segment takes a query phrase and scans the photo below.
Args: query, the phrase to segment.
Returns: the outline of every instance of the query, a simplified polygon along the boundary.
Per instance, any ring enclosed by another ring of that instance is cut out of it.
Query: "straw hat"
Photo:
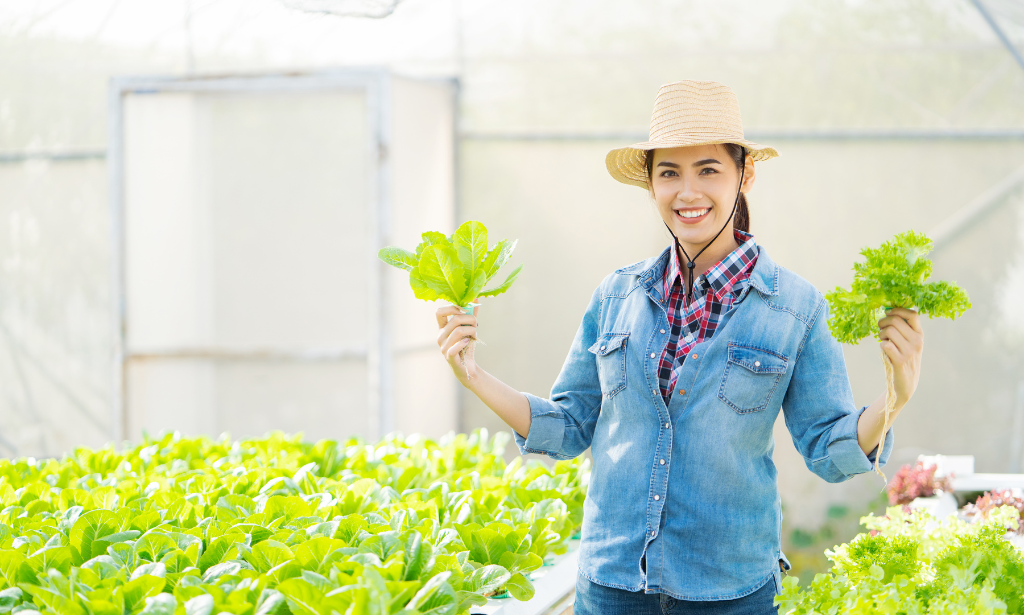
[[[618,181],[647,189],[646,151],[661,148],[729,143],[737,144],[746,148],[755,162],[778,156],[776,149],[745,140],[738,100],[732,89],[718,82],[685,80],[664,85],[659,90],[652,113],[649,141],[610,151],[606,158],[606,164],[611,176]]]

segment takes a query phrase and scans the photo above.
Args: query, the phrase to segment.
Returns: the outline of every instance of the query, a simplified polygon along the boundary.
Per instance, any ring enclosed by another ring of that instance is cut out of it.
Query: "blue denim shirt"
[[[856,409],[841,348],[828,331],[826,300],[809,282],[776,264],[761,247],[745,299],[724,315],[715,336],[691,349],[668,406],[659,392],[658,361],[668,340],[665,302],[660,285],[670,252],[619,270],[607,277],[596,290],[548,400],[528,394],[532,422],[527,438],[514,434],[521,451],[570,460],[592,447],[594,467],[585,504],[579,560],[580,574],[597,584],[634,591],[660,592],[682,600],[732,600],[751,594],[773,578],[780,588],[780,562],[789,568],[781,549],[781,504],[773,458],[773,426],[781,409],[795,445],[810,471],[833,483],[871,470],[875,455],[865,456],[858,443],[857,423],[863,409]],[[894,437],[889,430],[880,463],[886,463]]]

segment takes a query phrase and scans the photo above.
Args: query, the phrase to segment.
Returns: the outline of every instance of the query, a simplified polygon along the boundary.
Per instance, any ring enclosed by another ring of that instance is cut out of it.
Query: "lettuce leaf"
[[[502,240],[489,248],[488,232],[485,226],[477,221],[469,221],[461,225],[451,237],[439,232],[429,231],[421,235],[423,240],[413,252],[392,246],[384,247],[377,253],[380,260],[392,266],[409,271],[409,282],[416,298],[428,301],[442,299],[462,308],[468,307],[479,297],[495,296],[508,290],[518,277],[523,265],[513,271],[500,285],[484,290],[485,286],[508,261],[516,245],[516,241]]]
[[[866,261],[854,264],[854,279],[850,289],[837,287],[826,295],[830,308],[829,327],[834,337],[841,343],[855,344],[871,334],[878,339],[877,321],[884,316],[886,308],[896,307],[915,308],[922,315],[955,319],[972,306],[965,291],[949,281],[927,282],[932,272],[932,262],[924,257],[932,250],[932,242],[926,235],[910,230],[895,237],[878,248],[866,248],[860,252]]]

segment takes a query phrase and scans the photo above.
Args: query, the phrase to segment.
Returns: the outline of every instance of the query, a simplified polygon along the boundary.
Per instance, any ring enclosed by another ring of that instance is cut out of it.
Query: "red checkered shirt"
[[[722,315],[743,299],[749,287],[748,279],[758,257],[758,248],[752,235],[734,229],[734,234],[739,247],[701,275],[696,277],[690,303],[685,306],[686,280],[683,274],[679,254],[674,250],[667,266],[664,281],[664,296],[668,297],[667,312],[670,329],[669,341],[659,363],[659,382],[662,396],[668,404],[685,359],[690,350],[697,344],[712,338]]]

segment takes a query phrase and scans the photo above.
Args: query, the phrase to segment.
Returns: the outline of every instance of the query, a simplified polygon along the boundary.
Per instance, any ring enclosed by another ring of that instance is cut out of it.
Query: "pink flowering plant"
[[[938,467],[934,465],[926,466],[919,460],[915,465],[904,465],[892,479],[887,488],[890,505],[907,505],[918,497],[931,497],[937,492],[952,492],[950,480],[952,476],[936,478],[935,473]]]

